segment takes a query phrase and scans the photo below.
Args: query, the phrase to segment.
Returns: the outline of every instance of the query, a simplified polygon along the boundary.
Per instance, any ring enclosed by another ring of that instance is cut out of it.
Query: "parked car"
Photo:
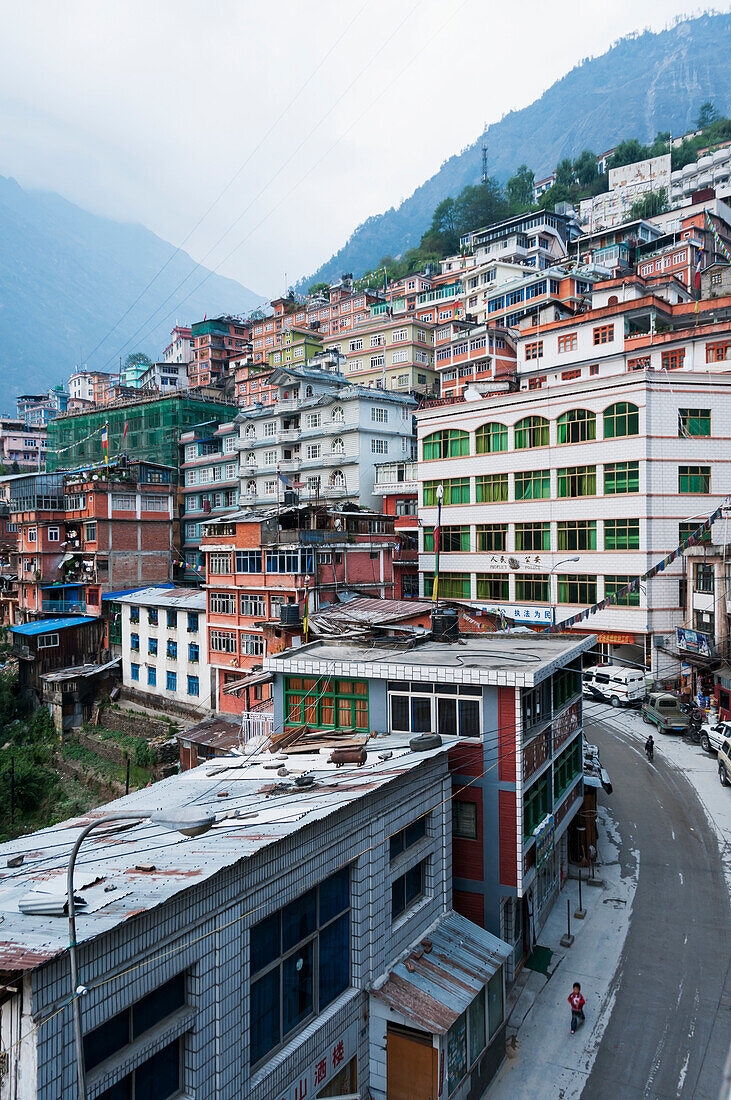
[[[608,702],[615,707],[642,702],[646,696],[645,675],[641,670],[610,664],[597,666],[584,670],[582,677],[582,690],[584,696]]]
[[[652,692],[648,697],[642,708],[642,716],[644,721],[649,724],[655,724],[659,731],[667,733],[677,733],[684,734],[690,726],[690,717],[682,712],[678,699],[675,695],[665,692]]]
[[[723,786],[727,786],[731,785],[731,739],[725,738],[722,742],[718,752],[718,768],[719,780]]]
[[[701,726],[700,743],[703,749],[708,752],[718,752],[722,742],[725,739],[731,738],[731,723],[727,722],[719,722],[711,724],[706,722]]]

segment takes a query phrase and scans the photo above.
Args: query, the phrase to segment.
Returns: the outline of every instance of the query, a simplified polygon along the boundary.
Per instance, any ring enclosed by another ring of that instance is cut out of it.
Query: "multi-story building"
[[[435,364],[440,377],[440,397],[452,397],[462,394],[466,386],[475,383],[493,383],[498,390],[507,388],[514,382],[516,370],[515,338],[511,330],[465,321],[453,321],[437,328],[435,335]]]
[[[508,978],[514,977],[524,957],[530,952],[568,871],[567,831],[582,805],[582,730],[581,659],[595,640],[543,635],[526,640],[505,634],[470,636],[467,660],[462,660],[452,640],[423,640],[408,647],[328,640],[265,658],[264,669],[274,676],[274,727],[286,733],[305,723],[309,732],[345,729],[362,732],[383,731],[406,738],[432,733],[461,739],[448,758],[454,786],[452,874],[454,909],[511,945]]]
[[[471,231],[460,238],[460,249],[471,251],[478,261],[490,258],[506,259],[526,263],[538,269],[552,267],[566,257],[570,242],[578,236],[579,230],[575,217],[567,213],[543,211],[534,211],[509,218],[487,227]]]
[[[171,332],[171,340],[164,350],[163,359],[164,363],[183,364],[187,365],[194,359],[194,345],[191,327],[176,325]]]
[[[107,455],[110,462],[125,454],[132,458],[169,466],[177,471],[179,459],[179,436],[197,425],[208,425],[230,419],[234,406],[181,392],[164,396],[132,397],[97,410],[57,418],[48,425],[48,470],[72,468],[87,463],[104,462],[103,434],[106,427],[108,437]]]
[[[352,506],[285,505],[281,508],[270,506],[262,509],[250,508],[205,525],[201,547],[206,557],[208,660],[212,669],[214,698],[217,710],[239,713],[267,700],[269,692],[255,685],[253,697],[241,699],[227,689],[241,681],[243,675],[259,667],[265,654],[285,647],[287,625],[293,622],[299,635],[304,614],[316,611],[322,601],[336,600],[338,591],[350,586],[362,593],[389,598],[394,595],[394,554],[398,546],[393,519]],[[279,632],[265,639],[266,624],[274,624]]]
[[[535,181],[533,191],[533,198],[534,204],[537,204],[541,196],[553,186],[556,181],[556,176],[554,172],[552,174],[537,181]]]
[[[446,757],[456,739],[424,752],[413,752],[399,739],[385,737],[368,745],[366,774],[339,768],[315,747],[294,758],[256,753],[243,769],[240,756],[218,761],[215,781],[206,767],[189,769],[148,789],[106,805],[102,812],[140,818],[123,830],[87,837],[75,870],[80,892],[78,933],[80,1051],[69,1036],[71,1013],[57,1011],[69,998],[69,939],[63,909],[62,875],[80,832],[78,819],[2,845],[3,928],[7,990],[0,1011],[0,1031],[25,1038],[7,1045],[7,1077],[19,1095],[51,1100],[77,1094],[76,1052],[84,1065],[88,1096],[238,1096],[253,1100],[312,1100],[318,1096],[436,1096],[440,1080],[456,1100],[483,1093],[505,1056],[505,964],[511,948],[453,911],[451,880],[451,786]],[[12,869],[19,856],[27,859],[22,876]],[[28,862],[29,843],[38,856]]]
[[[371,306],[383,300],[383,294],[369,288],[354,293],[352,277],[348,275],[333,283],[325,294],[321,293],[310,296],[304,302],[292,296],[272,301],[273,315],[253,322],[251,332],[255,360],[266,359],[270,351],[281,346],[284,331],[293,326],[304,327],[318,333],[321,338],[337,333],[346,332],[370,315]]]
[[[479,295],[477,304],[470,309],[470,315],[477,323],[485,323],[491,327],[522,328],[532,323],[547,323],[578,312],[591,300],[592,287],[595,282],[606,277],[608,270],[592,265],[572,267],[559,266],[537,271],[516,267],[515,276],[511,281],[498,284]]]
[[[546,374],[543,387],[418,412],[422,595],[430,597],[434,581],[437,492],[443,490],[439,595],[503,613],[511,620],[542,626],[559,623],[606,598],[610,603],[571,630],[597,632],[604,653],[659,671],[678,666],[663,652],[682,620],[680,592],[681,564],[678,560],[647,581],[646,571],[672,551],[727,497],[731,458],[726,440],[731,431],[731,375],[725,363],[713,360],[722,337],[708,325],[699,331],[704,353],[691,368],[671,342],[675,334],[663,334],[656,350],[638,357],[645,363],[622,373],[593,375],[590,369],[571,368],[571,377]],[[613,324],[595,325],[602,338]],[[550,347],[550,361],[563,354]],[[550,334],[542,333],[546,350]]]
[[[448,281],[434,282],[431,288],[418,294],[415,309],[416,319],[424,324],[435,325],[447,323],[455,319],[465,318],[465,298],[463,282],[461,278],[454,278],[450,276]]]
[[[231,512],[238,504],[239,477],[238,426],[232,422],[217,425],[212,423],[181,435],[180,483],[182,498],[181,542],[182,558],[186,566],[186,579],[202,581],[205,576],[205,559],[200,549],[203,521]]]
[[[41,473],[10,480],[9,511],[18,528],[19,612],[24,621],[45,616],[84,615],[101,616],[102,596],[108,592],[164,582],[170,579],[171,561],[177,539],[174,504],[175,471],[148,463],[132,463],[95,472]]]
[[[237,318],[225,315],[215,318],[208,319],[192,324],[193,358],[188,364],[188,381],[190,387],[207,386],[218,381],[228,374],[230,360],[240,357],[250,338],[250,326]]]
[[[711,188],[717,197],[728,200],[731,195],[731,146],[727,142],[725,146],[698,156],[697,161],[688,164],[671,174],[669,196],[672,207],[679,207],[692,203],[694,192]]]
[[[45,427],[49,421],[67,410],[69,402],[69,393],[60,384],[42,394],[22,395],[17,400],[17,415],[28,427]]]
[[[627,221],[634,203],[653,193],[663,191],[669,196],[671,179],[670,153],[608,170],[608,190],[580,201],[580,214],[582,223],[591,229],[615,226]]]
[[[173,390],[186,389],[188,385],[187,368],[185,364],[158,362],[149,365],[139,377],[138,389],[145,392],[164,394]]]
[[[296,490],[302,498],[320,502],[354,500],[370,508],[375,505],[374,486],[375,464],[381,461],[412,458],[414,398],[391,391],[351,384],[348,378],[331,370],[313,366],[276,368],[270,375],[270,384],[277,387],[277,402],[272,406],[251,406],[237,415],[241,504],[277,504],[287,489]]]
[[[9,472],[17,472],[33,469],[40,470],[45,460],[47,452],[47,427],[30,427],[21,419],[1,418],[0,423],[0,464]]]
[[[434,368],[433,325],[419,322],[412,316],[388,316],[385,304],[373,308],[370,318],[361,322],[344,338],[340,334],[324,338],[323,343],[326,349],[337,352],[344,357],[343,372],[351,383],[402,393],[434,394],[438,393],[438,378]]]
[[[612,226],[593,228],[572,240],[570,247],[572,256],[582,264],[593,264],[612,273],[631,272],[634,268],[639,248],[644,245],[649,245],[663,236],[663,230],[653,221],[642,219],[636,219],[632,221],[623,221]]]
[[[375,470],[374,493],[382,496],[382,513],[394,517],[394,533],[398,536],[399,542],[394,555],[394,599],[415,599],[419,593],[418,562],[418,485],[416,460],[377,464]]]
[[[94,405],[104,404],[104,397],[110,386],[119,381],[119,375],[105,372],[79,369],[71,374],[68,384],[68,392],[72,401],[81,401]]]
[[[257,404],[267,405],[275,403],[276,398],[276,388],[269,383],[269,365],[262,361],[255,362],[252,353],[248,351],[246,355],[232,361],[230,369],[234,379],[236,404],[242,408]]]
[[[122,682],[128,696],[140,702],[167,710],[186,713],[208,713],[212,707],[210,670],[206,657],[205,593],[187,588],[151,587],[114,598],[121,608],[121,630]]]

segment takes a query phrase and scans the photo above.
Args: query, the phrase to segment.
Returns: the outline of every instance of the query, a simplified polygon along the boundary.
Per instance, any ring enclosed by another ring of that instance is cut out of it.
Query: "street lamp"
[[[549,578],[557,568],[569,562],[577,562],[581,560],[579,556],[572,556],[555,563],[553,567],[549,571]],[[552,617],[551,625],[552,629],[555,628],[556,616],[556,604],[552,601],[551,607]]]
[[[86,1084],[81,1019],[80,996],[87,991],[78,981],[76,926],[76,917],[73,880],[76,859],[82,843],[93,830],[112,823],[127,821],[138,822],[147,820],[188,837],[195,837],[209,830],[216,821],[215,815],[203,813],[187,806],[170,812],[158,811],[152,813],[127,811],[117,812],[98,818],[82,829],[72,849],[67,870],[67,900],[69,927],[69,948],[73,1005],[75,1047],[77,1068],[78,1100],[86,1100]]]

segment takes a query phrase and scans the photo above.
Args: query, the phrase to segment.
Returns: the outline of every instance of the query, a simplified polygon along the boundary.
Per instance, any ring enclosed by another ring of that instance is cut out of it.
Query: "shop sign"
[[[635,641],[635,635],[629,633],[607,632],[597,632],[596,636],[599,643],[622,644],[633,644]]]
[[[554,816],[550,813],[534,830],[534,835],[536,838],[536,866],[538,870],[553,852],[554,838]]]
[[[551,607],[534,606],[498,605],[481,605],[485,610],[498,615],[503,614],[506,619],[510,619],[517,623],[534,624],[552,624],[552,611]]]
[[[357,1026],[355,1022],[333,1041],[327,1044],[305,1072],[299,1074],[297,1080],[285,1091],[277,1095],[277,1100],[314,1100],[320,1090],[357,1054]]]
[[[710,658],[712,645],[709,635],[685,628],[676,628],[676,636],[678,648],[687,652],[695,654],[703,657]]]

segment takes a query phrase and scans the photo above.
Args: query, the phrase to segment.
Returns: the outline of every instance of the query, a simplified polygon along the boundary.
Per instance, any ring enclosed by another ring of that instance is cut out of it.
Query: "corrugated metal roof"
[[[41,676],[41,680],[54,681],[64,681],[88,677],[110,669],[121,662],[121,657],[117,657],[108,662],[102,664],[94,663],[87,663],[82,665],[59,669],[46,673]]]
[[[52,618],[41,620],[35,622],[12,626],[8,629],[13,633],[25,636],[31,636],[53,632],[96,621],[96,617],[86,616],[74,616],[76,617]]]
[[[238,747],[241,740],[241,721],[220,717],[216,717],[202,722],[177,735],[178,741],[187,742],[230,750]]]
[[[123,596],[130,595],[134,593],[146,590],[149,586],[145,586],[105,593],[101,597],[102,601],[109,600],[116,600]],[[159,588],[164,588],[171,589],[175,587],[173,581],[156,586]]]
[[[455,912],[450,912],[417,943],[407,957],[396,965],[381,986],[373,990],[374,996],[420,1027],[434,1034],[445,1034],[511,953],[511,946]]]
[[[374,625],[391,623],[430,613],[432,604],[425,602],[362,597],[347,600],[338,606],[328,607],[310,616],[309,622],[313,627],[332,623]]]
[[[202,611],[206,609],[206,595],[205,591],[190,588],[178,587],[155,586],[136,590],[126,596],[117,596],[115,601],[120,603],[147,606],[176,608],[185,610]]]

